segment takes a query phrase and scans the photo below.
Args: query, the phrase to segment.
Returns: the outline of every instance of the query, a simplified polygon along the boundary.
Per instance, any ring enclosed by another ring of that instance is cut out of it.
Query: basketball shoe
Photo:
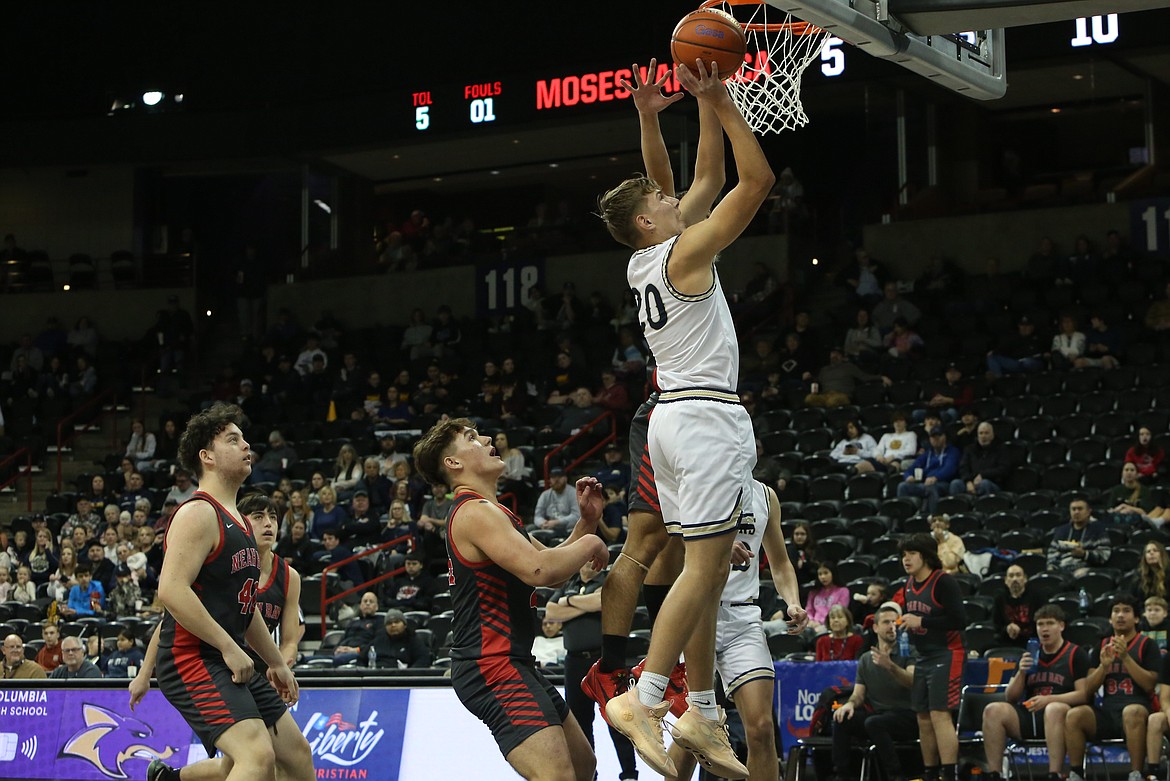
[[[161,759],[154,759],[149,764],[146,775],[148,781],[179,781],[179,771],[166,765]]]
[[[622,668],[609,672],[602,672],[599,668],[600,660],[593,663],[581,681],[580,686],[583,692],[598,704],[601,713],[608,725],[609,719],[606,711],[606,707],[609,701],[625,692],[629,686],[630,673],[628,669]]]
[[[641,704],[636,688],[629,688],[626,692],[609,700],[604,709],[607,723],[628,738],[639,755],[655,772],[665,776],[675,776],[677,772],[675,765],[666,752],[664,743],[662,719],[669,709],[671,703],[664,701],[652,707]]]
[[[727,779],[743,779],[748,777],[748,769],[739,760],[730,745],[726,723],[726,715],[722,708],[719,709],[720,718],[716,721],[703,717],[698,708],[692,706],[680,717],[671,729],[671,733],[676,743],[691,752],[705,769],[712,774]]]
[[[689,692],[687,684],[685,662],[678,662],[669,676],[669,682],[664,696],[667,701],[671,702],[670,713],[677,718],[681,717],[687,710],[689,706],[686,699]],[[644,667],[645,659],[644,659],[629,671],[636,681],[640,676]]]

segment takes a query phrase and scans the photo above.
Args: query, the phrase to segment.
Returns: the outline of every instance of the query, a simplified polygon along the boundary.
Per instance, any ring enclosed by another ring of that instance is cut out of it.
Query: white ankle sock
[[[716,704],[715,694],[713,690],[705,691],[689,691],[687,698],[688,703],[698,708],[703,717],[714,721],[719,719],[718,707]]]
[[[638,680],[637,688],[639,700],[642,704],[648,707],[656,706],[664,700],[666,689],[669,683],[669,676],[643,671]]]

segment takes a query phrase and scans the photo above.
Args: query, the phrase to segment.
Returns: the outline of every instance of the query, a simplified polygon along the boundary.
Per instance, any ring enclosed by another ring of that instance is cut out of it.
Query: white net
[[[747,63],[726,82],[733,100],[753,130],[759,134],[775,133],[800,127],[809,122],[801,101],[801,84],[803,72],[819,54],[829,34],[825,30],[805,23],[783,11],[769,6],[766,2],[747,2],[736,0],[711,5],[735,16],[743,26],[747,43]]]

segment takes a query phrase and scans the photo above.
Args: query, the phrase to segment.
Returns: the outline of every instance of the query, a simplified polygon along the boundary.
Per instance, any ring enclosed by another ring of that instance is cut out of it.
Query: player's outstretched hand
[[[267,672],[267,678],[286,704],[291,705],[295,704],[299,698],[299,686],[294,675],[288,666],[283,664],[278,667],[271,667]]]
[[[234,645],[222,654],[224,661],[232,673],[233,683],[244,684],[250,680],[254,672],[254,663],[252,659],[241,647]]]
[[[799,634],[804,630],[808,623],[808,616],[806,610],[798,605],[789,605],[787,613],[789,617],[788,630],[788,634]]]
[[[670,75],[669,70],[652,83],[643,78],[638,64],[634,63],[631,67],[633,79],[620,79],[618,85],[630,92],[636,108],[641,113],[647,114],[660,112],[669,105],[683,98],[683,94],[679,91],[668,96],[662,94],[662,89]],[[646,71],[647,75],[652,79],[657,69],[657,60],[652,58]]]
[[[134,677],[129,683],[128,688],[130,695],[130,699],[129,704],[132,711],[134,710],[137,704],[139,704],[149,689],[149,678],[139,674]]]
[[[580,518],[587,523],[595,524],[600,520],[605,504],[605,494],[601,483],[594,477],[582,477],[575,482],[576,497],[580,511]]]
[[[690,67],[676,66],[675,71],[681,85],[698,99],[731,99],[725,85],[720,79],[717,66],[713,61],[710,65],[710,69],[701,59],[696,59],[694,71]]]
[[[578,543],[586,546],[589,553],[587,561],[594,571],[601,571],[607,566],[609,559],[609,551],[607,546],[601,538],[596,535],[590,535],[580,539]]]

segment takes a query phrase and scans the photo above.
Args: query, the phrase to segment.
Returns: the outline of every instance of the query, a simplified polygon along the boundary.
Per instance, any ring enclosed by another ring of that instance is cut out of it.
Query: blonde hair
[[[644,205],[646,197],[661,190],[660,186],[646,175],[637,174],[600,196],[598,200],[598,215],[613,238],[620,243],[635,249],[638,249],[638,235],[634,220]]]
[[[1170,611],[1170,602],[1163,598],[1158,596],[1151,596],[1146,599],[1144,603],[1145,607],[1155,606],[1160,607],[1164,610]]]

